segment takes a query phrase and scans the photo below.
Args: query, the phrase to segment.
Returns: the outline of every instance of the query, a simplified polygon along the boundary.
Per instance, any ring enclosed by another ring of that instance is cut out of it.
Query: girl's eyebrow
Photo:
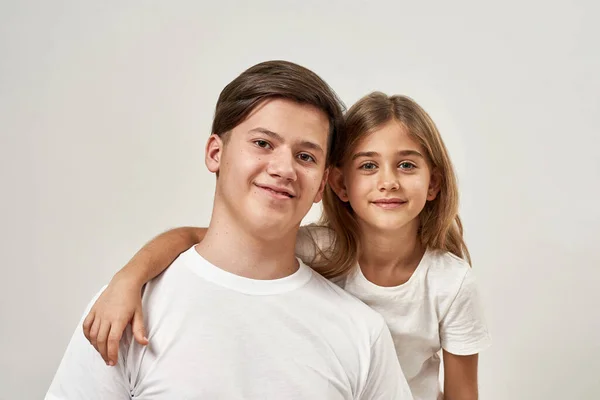
[[[371,151],[367,151],[365,152],[361,152],[355,153],[352,157],[352,161],[358,158],[363,157],[372,158],[382,156],[377,152]],[[419,157],[424,158],[424,157],[421,153],[416,150],[402,150],[397,152],[397,155],[404,156],[415,156]]]
[[[415,156],[423,158],[425,158],[419,151],[415,150],[402,150],[397,153],[397,154],[403,156]]]
[[[363,157],[373,158],[374,157],[380,156],[380,154],[376,152],[370,151],[368,152],[361,152],[355,153],[352,157],[352,161],[358,158]]]

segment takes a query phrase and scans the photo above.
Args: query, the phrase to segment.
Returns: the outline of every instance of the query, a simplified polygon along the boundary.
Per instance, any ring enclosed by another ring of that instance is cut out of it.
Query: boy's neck
[[[299,267],[295,255],[295,246],[297,229],[285,234],[271,235],[265,238],[253,232],[227,216],[221,215],[217,217],[214,213],[205,237],[196,247],[196,251],[204,258],[212,264],[228,272],[251,279],[267,280],[283,278],[296,272]]]

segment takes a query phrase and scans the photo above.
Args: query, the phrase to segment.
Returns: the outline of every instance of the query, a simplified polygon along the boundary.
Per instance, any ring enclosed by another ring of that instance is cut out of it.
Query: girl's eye
[[[401,162],[399,165],[400,168],[406,170],[411,170],[417,167],[413,164],[409,162]]]
[[[316,161],[314,157],[309,154],[305,153],[300,153],[298,156],[298,158],[302,161],[306,162],[310,162],[315,163]]]
[[[375,164],[371,162],[368,162],[363,164],[358,168],[365,170],[373,170],[377,167],[376,164]]]
[[[254,142],[258,147],[267,149],[270,148],[271,148],[271,146],[267,141],[263,140],[255,140]]]

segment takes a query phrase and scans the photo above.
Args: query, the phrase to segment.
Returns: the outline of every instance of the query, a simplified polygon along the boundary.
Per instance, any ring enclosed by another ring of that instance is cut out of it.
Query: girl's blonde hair
[[[458,212],[459,201],[457,181],[449,155],[437,128],[430,116],[411,98],[399,95],[388,96],[380,92],[374,92],[361,99],[348,110],[345,119],[345,125],[341,131],[331,159],[331,166],[341,168],[349,159],[361,139],[394,119],[404,125],[410,134],[424,149],[432,170],[440,178],[440,190],[434,201],[428,201],[420,214],[420,240],[425,247],[447,251],[471,263],[470,256],[463,237],[463,228]],[[328,279],[344,275],[354,266],[357,260],[359,244],[359,229],[356,217],[349,203],[342,202],[328,185],[325,190],[323,201],[323,214],[319,223],[333,230],[335,238],[327,254],[321,253],[320,261],[312,266]]]

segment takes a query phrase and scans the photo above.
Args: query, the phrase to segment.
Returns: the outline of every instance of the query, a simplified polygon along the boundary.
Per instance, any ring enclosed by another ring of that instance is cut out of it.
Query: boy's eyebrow
[[[251,129],[248,133],[255,132],[262,133],[280,142],[281,142],[285,141],[283,137],[277,133],[262,127],[256,127],[258,128]]]
[[[361,152],[355,153],[352,157],[352,161],[358,158],[362,157],[371,158],[380,156],[381,155],[377,152],[371,151],[367,151],[365,152]],[[425,157],[419,152],[415,150],[402,150],[397,152],[397,155],[404,156],[415,156],[423,158]]]
[[[281,135],[268,129],[261,127],[256,128],[252,129],[248,132],[257,132],[262,133],[270,137],[279,142],[284,142],[285,140]],[[324,154],[325,153],[321,146],[311,141],[304,140],[300,142],[301,146],[312,149],[312,150],[320,152]]]

